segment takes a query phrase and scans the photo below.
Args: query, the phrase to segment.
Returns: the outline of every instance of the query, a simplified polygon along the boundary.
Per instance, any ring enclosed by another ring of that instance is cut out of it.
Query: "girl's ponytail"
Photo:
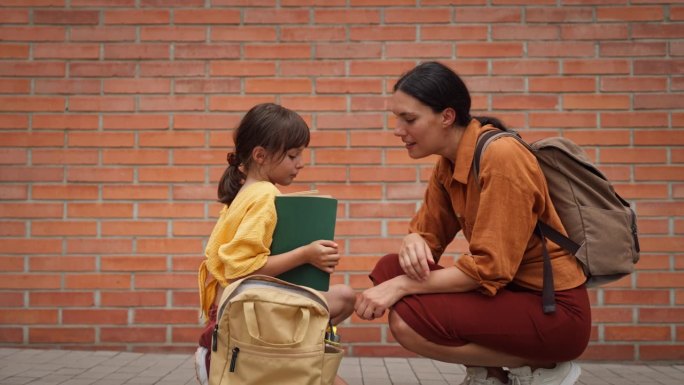
[[[227,205],[229,205],[235,198],[242,185],[243,182],[246,177],[239,167],[241,163],[234,152],[232,152],[227,155],[228,166],[225,170],[218,184],[218,201]]]

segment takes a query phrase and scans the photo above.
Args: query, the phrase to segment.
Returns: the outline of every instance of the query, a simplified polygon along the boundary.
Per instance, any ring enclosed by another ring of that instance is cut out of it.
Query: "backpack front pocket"
[[[321,385],[320,373],[323,365],[323,344],[314,348],[276,348],[251,345],[232,340],[228,352],[228,363],[223,374],[221,382],[222,385],[271,385]],[[313,377],[312,373],[319,373]]]

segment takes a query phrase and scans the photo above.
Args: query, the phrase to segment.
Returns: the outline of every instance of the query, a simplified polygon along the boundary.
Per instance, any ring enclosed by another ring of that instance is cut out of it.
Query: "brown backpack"
[[[342,349],[325,343],[326,331],[329,324],[329,313],[327,301],[320,293],[307,287],[295,285],[269,276],[252,275],[232,283],[225,288],[220,301],[215,332],[212,343],[209,385],[332,385],[343,356]]]
[[[591,287],[606,284],[632,273],[639,258],[639,246],[637,232],[636,216],[629,203],[618,195],[609,181],[589,160],[582,149],[567,138],[557,137],[546,138],[529,144],[522,140],[518,134],[512,131],[491,130],[484,133],[478,139],[473,162],[473,167],[477,181],[479,174],[481,156],[488,144],[501,137],[508,136],[516,139],[534,154],[545,176],[552,201],[568,236],[538,220],[535,233],[544,240],[548,239],[573,254],[579,260],[587,277],[587,286]],[[549,256],[544,242],[542,242],[544,254],[543,308],[545,313],[555,312],[555,302],[553,292],[553,277]]]

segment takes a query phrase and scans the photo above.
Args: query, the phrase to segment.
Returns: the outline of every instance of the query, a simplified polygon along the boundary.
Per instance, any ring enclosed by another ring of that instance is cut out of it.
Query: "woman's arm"
[[[406,275],[401,275],[366,290],[361,295],[357,300],[355,308],[357,315],[363,319],[370,320],[379,317],[390,307],[406,295],[417,294],[463,292],[470,291],[480,286],[479,283],[465,274],[460,269],[453,267],[443,269],[433,270],[425,280],[419,281],[410,278]]]

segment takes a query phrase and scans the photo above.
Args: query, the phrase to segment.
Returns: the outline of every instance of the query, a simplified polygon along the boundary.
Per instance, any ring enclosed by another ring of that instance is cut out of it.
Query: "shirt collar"
[[[462,184],[467,184],[468,177],[471,170],[477,140],[482,133],[496,128],[490,125],[482,126],[477,119],[472,119],[464,131],[456,150],[455,161],[453,168],[452,178]],[[441,161],[449,163],[448,159],[444,158]]]

